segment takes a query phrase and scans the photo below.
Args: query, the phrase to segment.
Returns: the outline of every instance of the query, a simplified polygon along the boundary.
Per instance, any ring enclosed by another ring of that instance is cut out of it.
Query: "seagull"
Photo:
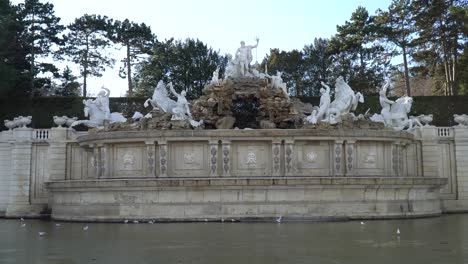
[[[126,219],[124,221],[125,225],[126,224],[130,221]]]
[[[235,222],[235,219],[231,219],[231,222]]]
[[[139,222],[140,221],[134,220],[133,223],[138,224]]]
[[[56,223],[56,227],[59,227],[62,226],[58,223]]]
[[[365,225],[365,223],[361,221],[360,223],[361,225]]]
[[[155,221],[151,220],[147,222],[150,224],[154,224],[154,222]]]
[[[280,216],[276,218],[276,222],[278,223],[281,223],[282,217],[283,216]]]
[[[208,222],[208,219],[205,218],[204,221],[207,222]]]
[[[25,227],[26,225],[24,222],[22,225],[21,223],[21,227]]]
[[[85,231],[87,231],[89,227],[88,226],[84,226],[83,229]]]
[[[221,222],[224,222],[224,218],[221,218]]]
[[[21,216],[20,221],[24,221],[24,217],[23,219]]]
[[[399,228],[398,227],[396,233],[399,237],[400,233],[401,233]]]
[[[46,232],[41,232],[43,231],[39,232],[38,233],[39,236],[43,236],[46,235]]]

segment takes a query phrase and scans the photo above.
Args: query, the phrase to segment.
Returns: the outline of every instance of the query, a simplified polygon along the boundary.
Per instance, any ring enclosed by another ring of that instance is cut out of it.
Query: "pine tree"
[[[61,51],[62,55],[69,57],[72,61],[80,66],[80,73],[83,78],[83,97],[87,97],[87,78],[90,76],[100,77],[105,69],[114,65],[115,60],[107,55],[106,50],[111,46],[111,42],[108,36],[108,31],[110,27],[110,22],[107,16],[93,15],[84,14],[82,17],[75,19],[75,21],[67,27],[69,31],[65,38],[65,44]]]
[[[150,53],[154,38],[150,28],[143,23],[141,24],[137,24],[126,19],[123,21],[116,21],[114,22],[110,37],[112,41],[121,45],[126,50],[126,56],[122,61],[124,65],[120,68],[119,75],[122,78],[127,78],[128,84],[128,96],[133,96],[132,67],[144,58],[148,54]]]
[[[22,47],[30,51],[27,55],[30,62],[30,79],[31,97],[36,92],[36,87],[40,87],[47,81],[43,80],[37,84],[34,83],[39,73],[44,73],[49,72],[54,74],[58,72],[58,70],[53,63],[39,62],[38,63],[37,58],[45,58],[54,55],[53,46],[62,44],[59,35],[64,29],[64,26],[59,24],[60,18],[55,16],[54,8],[53,4],[47,3],[40,3],[39,0],[25,0],[25,2],[18,5],[17,18],[18,22],[22,24],[23,30],[20,36]]]

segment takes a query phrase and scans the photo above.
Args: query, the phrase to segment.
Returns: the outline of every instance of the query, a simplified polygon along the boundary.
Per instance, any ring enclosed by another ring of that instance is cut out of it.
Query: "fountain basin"
[[[77,144],[69,146],[67,153],[68,167],[66,180],[47,182],[51,195],[52,218],[60,220],[89,221],[120,221],[124,219],[153,219],[161,221],[195,221],[232,219],[237,220],[268,219],[281,216],[287,219],[337,219],[415,217],[441,214],[439,190],[446,182],[446,178],[428,177],[422,175],[421,142],[415,139],[411,133],[390,130],[336,129],[327,130],[309,129],[267,129],[263,130],[174,130],[102,132],[79,137]]]

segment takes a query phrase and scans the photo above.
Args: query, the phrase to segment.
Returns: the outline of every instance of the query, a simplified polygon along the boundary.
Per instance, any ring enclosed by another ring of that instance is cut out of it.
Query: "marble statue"
[[[341,116],[343,115],[350,114],[354,115],[351,111],[355,111],[359,102],[363,103],[364,99],[363,95],[359,92],[355,93],[348,84],[345,83],[342,77],[338,77],[336,81],[335,88],[335,97],[333,101],[331,101],[330,92],[330,87],[321,81],[321,85],[324,87],[320,89],[321,94],[321,98],[319,108],[312,111],[311,115],[305,118],[305,121],[312,124],[316,124],[319,122],[324,122],[334,124],[341,122]]]
[[[232,59],[232,55],[228,55],[228,64],[226,67],[225,76],[234,78],[245,77],[258,77],[258,70],[255,74],[250,64],[253,59],[252,53],[252,49],[256,48],[259,42],[259,38],[255,38],[256,44],[254,45],[245,45],[245,42],[243,41],[240,42],[241,46],[236,50],[235,57]]]
[[[110,113],[109,106],[109,98],[110,92],[108,88],[103,88],[98,94],[98,96],[95,100],[91,99],[83,100],[84,108],[84,116],[87,117],[89,116],[89,120],[78,120],[73,122],[70,126],[71,127],[78,125],[83,124],[89,127],[98,127],[102,126],[107,122],[111,123],[122,122],[127,122],[126,118],[120,113],[116,112]]]
[[[364,96],[359,92],[355,93],[348,84],[344,80],[341,76],[336,79],[335,88],[335,99],[331,102],[330,107],[338,110],[341,115],[351,113],[351,111],[355,111],[359,102],[362,103],[364,102]]]
[[[160,80],[157,85],[153,93],[153,95],[152,99],[147,99],[144,103],[144,107],[148,107],[150,103],[154,110],[159,109],[163,111],[164,112],[172,113],[172,109],[176,106],[176,102],[174,100],[170,99],[167,91],[166,86],[162,80]]]
[[[235,55],[236,57],[237,62],[240,68],[240,72],[241,76],[247,76],[250,70],[250,64],[253,60],[252,51],[253,48],[257,48],[259,41],[259,37],[255,38],[257,44],[253,45],[245,45],[245,42],[243,41],[240,42],[241,46],[237,50]]]
[[[387,90],[390,84],[390,80],[380,89],[379,94],[379,101],[382,108],[381,113],[382,119],[385,126],[391,125],[392,121],[391,120],[390,113],[391,105],[395,104],[395,101],[389,100],[386,95]]]
[[[100,92],[97,94],[97,98],[92,102],[97,105],[100,110],[104,113],[104,116],[105,120],[111,120],[110,116],[109,99],[110,94],[110,90],[104,87],[102,87]]]
[[[309,123],[313,124],[317,124],[318,122],[324,120],[327,116],[328,118],[330,123],[330,113],[329,112],[331,100],[330,93],[330,87],[324,83],[322,81],[321,84],[324,87],[320,89],[321,96],[320,99],[320,104],[318,110],[316,109],[313,110],[310,116],[306,117],[306,121]],[[332,122],[331,123],[336,123],[335,119],[334,117],[337,113],[337,111],[334,111],[334,116],[333,115],[331,118],[332,118]]]
[[[172,120],[183,120],[190,119],[192,118],[189,106],[189,104],[185,96],[186,96],[186,91],[184,90],[180,93],[181,94],[177,93],[173,87],[172,83],[169,83],[169,87],[171,92],[177,99],[176,105],[172,110],[171,112],[173,113]]]
[[[162,80],[160,80],[157,85],[154,91],[152,99],[147,99],[144,104],[145,107],[149,107],[149,102],[153,107],[153,109],[159,109],[165,112],[172,114],[172,120],[187,120],[192,118],[188,102],[185,97],[187,92],[183,91],[180,94],[176,92],[171,82],[168,84],[169,90],[177,99],[177,101],[172,100],[169,96],[166,86]]]
[[[211,82],[214,85],[219,85],[219,68],[218,68],[213,72],[213,76]]]
[[[374,122],[380,122],[384,123],[387,127],[391,127],[398,131],[405,129],[405,128],[412,129],[416,127],[423,127],[418,117],[408,116],[408,114],[411,110],[413,99],[407,96],[399,97],[393,104],[386,103],[384,102],[383,106],[391,108],[387,111],[387,110],[381,112],[381,114],[374,114],[370,119]],[[383,91],[380,96],[383,97]]]
[[[275,89],[281,89],[288,98],[289,98],[289,95],[288,95],[286,83],[284,83],[282,77],[281,78],[282,72],[278,71],[276,75],[271,76],[263,74],[266,76],[266,77],[271,79],[271,87]],[[260,75],[258,72],[256,75]]]

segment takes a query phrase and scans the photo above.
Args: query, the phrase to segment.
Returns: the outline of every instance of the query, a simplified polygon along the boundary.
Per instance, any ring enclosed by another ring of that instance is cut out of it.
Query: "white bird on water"
[[[399,228],[398,227],[396,233],[399,237],[400,233],[401,233]]]
[[[155,221],[151,220],[147,222],[150,224],[154,224],[154,222]]]
[[[125,225],[126,224],[130,221],[126,219],[124,221]]]
[[[22,225],[21,223],[21,227],[25,227],[26,225],[24,222]]]
[[[24,217],[23,219],[21,216],[20,221],[24,221]]]
[[[134,224],[138,224],[140,222],[136,220],[133,221]]]
[[[82,228],[84,229],[82,230],[87,231],[89,227],[87,225]]]
[[[40,236],[42,236],[46,235],[46,232],[43,232],[42,231],[38,232],[39,237]]]
[[[276,222],[279,223],[281,223],[282,219],[282,216],[280,216],[276,218]]]
[[[56,223],[56,227],[60,227],[61,225],[62,224]]]
[[[361,225],[365,225],[365,223],[361,221],[360,223]]]

